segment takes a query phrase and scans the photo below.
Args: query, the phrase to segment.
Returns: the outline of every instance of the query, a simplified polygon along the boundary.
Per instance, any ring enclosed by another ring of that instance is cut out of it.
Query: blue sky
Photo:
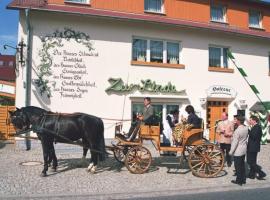
[[[6,44],[10,45],[15,47],[16,46],[18,42],[17,43],[18,21],[18,11],[14,10],[7,10],[6,7],[12,0],[0,0],[0,53],[3,54],[15,54],[15,50],[11,48],[9,48],[6,50],[4,50],[3,45]],[[270,2],[270,0],[264,0],[269,2]]]
[[[0,0],[0,53],[3,54],[15,54],[15,50],[11,48],[9,48],[6,50],[4,50],[3,45],[6,44],[10,45],[15,47],[17,43],[18,22],[18,11],[14,10],[7,10],[6,7],[11,1],[12,0]]]

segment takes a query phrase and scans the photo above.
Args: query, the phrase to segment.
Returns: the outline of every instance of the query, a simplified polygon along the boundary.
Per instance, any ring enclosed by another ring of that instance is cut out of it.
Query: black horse
[[[69,143],[73,141],[77,141],[81,139],[84,149],[84,153],[86,154],[87,149],[90,149],[91,157],[90,163],[87,169],[91,172],[94,173],[96,169],[98,161],[104,161],[106,152],[105,150],[104,131],[104,126],[103,122],[100,118],[90,115],[82,113],[66,114],[62,114],[50,112],[40,108],[32,106],[20,108],[19,110],[17,107],[15,111],[10,111],[10,116],[11,122],[19,132],[17,133],[22,133],[23,131],[32,130],[37,133],[38,137],[41,141],[43,151],[44,163],[44,168],[42,172],[42,176],[46,176],[46,172],[48,171],[48,165],[51,159],[53,161],[52,167],[55,171],[57,167],[57,159],[55,153],[54,146],[53,142],[58,142]]]

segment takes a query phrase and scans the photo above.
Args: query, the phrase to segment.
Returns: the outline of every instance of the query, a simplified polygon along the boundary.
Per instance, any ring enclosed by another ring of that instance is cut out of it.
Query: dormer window
[[[219,22],[224,23],[226,22],[226,8],[224,6],[218,5],[211,5],[211,21],[215,22]]]
[[[258,11],[250,11],[249,14],[249,27],[254,28],[262,28],[262,24],[261,21],[262,17],[260,12]]]
[[[144,0],[144,8],[145,12],[158,13],[162,14],[164,13],[164,9],[163,0]]]

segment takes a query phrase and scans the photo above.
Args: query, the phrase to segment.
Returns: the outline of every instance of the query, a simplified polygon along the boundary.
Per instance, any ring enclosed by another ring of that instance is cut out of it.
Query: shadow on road
[[[52,173],[49,173],[48,176],[56,175],[56,174],[71,170],[78,168],[85,168],[86,171],[89,164],[89,159],[73,158],[69,158],[71,159],[58,159],[58,164],[57,171]],[[116,159],[109,157],[111,158],[107,158],[104,162],[99,163],[96,173],[101,173],[105,171],[110,171],[121,172],[124,165],[116,161],[114,160]]]
[[[179,157],[173,156],[168,156],[164,157],[157,157],[153,158],[151,165],[146,173],[151,173],[156,171],[160,169],[161,168],[167,168],[167,173],[174,174],[184,174],[191,173],[189,166],[187,161],[184,161],[182,165],[180,167],[180,161]],[[57,172],[49,173],[48,176],[56,175],[56,174],[71,170],[78,168],[85,168],[86,171],[89,164],[89,159],[73,158],[69,158],[71,159],[59,159],[58,162],[58,167]],[[96,173],[101,173],[107,171],[111,171],[119,173],[124,170],[126,171],[125,165],[115,160],[114,157],[109,157],[104,161],[99,163]],[[217,178],[222,177],[227,175],[227,171],[223,170],[214,178]]]
[[[6,144],[13,144],[15,143],[7,140],[0,140],[0,149],[4,148],[8,145]]]

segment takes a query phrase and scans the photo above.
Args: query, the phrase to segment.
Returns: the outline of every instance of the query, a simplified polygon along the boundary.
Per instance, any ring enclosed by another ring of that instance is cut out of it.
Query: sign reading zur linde
[[[163,93],[171,93],[178,94],[182,93],[185,94],[185,90],[178,91],[176,88],[176,86],[172,85],[171,82],[169,82],[165,85],[161,85],[156,83],[156,82],[149,79],[143,80],[141,80],[141,82],[137,84],[132,83],[130,84],[125,84],[121,78],[109,78],[109,80],[108,80],[111,85],[104,91],[109,92],[131,92],[135,90],[139,90],[140,92],[144,92]]]

